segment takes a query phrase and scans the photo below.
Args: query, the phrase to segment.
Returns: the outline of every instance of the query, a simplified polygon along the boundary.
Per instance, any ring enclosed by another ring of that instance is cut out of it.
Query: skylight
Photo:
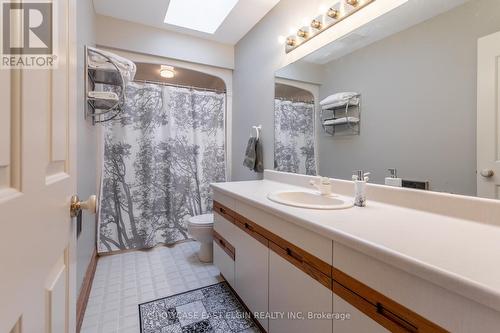
[[[213,34],[219,27],[234,7],[239,0],[170,0],[169,6],[164,21],[165,23],[203,32]]]

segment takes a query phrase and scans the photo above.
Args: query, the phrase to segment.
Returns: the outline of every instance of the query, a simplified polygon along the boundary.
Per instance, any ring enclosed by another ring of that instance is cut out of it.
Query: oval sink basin
[[[332,196],[324,196],[315,193],[302,191],[279,191],[270,193],[267,196],[269,200],[285,205],[303,208],[327,210],[342,209],[353,207],[353,204]]]

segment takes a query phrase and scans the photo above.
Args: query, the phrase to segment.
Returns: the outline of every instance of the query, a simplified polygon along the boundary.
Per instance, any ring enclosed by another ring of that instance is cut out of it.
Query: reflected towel
[[[243,165],[252,170],[255,168],[256,164],[256,160],[257,154],[256,152],[257,140],[255,137],[251,137],[248,142],[245,154]]]
[[[262,144],[260,138],[256,143],[256,157],[254,171],[260,173],[261,173],[264,171],[263,160],[263,149]]]
[[[344,103],[344,104],[350,99],[358,95],[358,93],[354,92],[343,92],[339,93],[333,94],[320,101],[320,105],[323,106],[335,104]]]
[[[321,106],[323,110],[326,110],[335,108],[344,107],[349,103],[350,106],[357,106],[359,103],[359,98],[355,97],[352,97],[352,98],[344,100],[329,104],[326,104]]]

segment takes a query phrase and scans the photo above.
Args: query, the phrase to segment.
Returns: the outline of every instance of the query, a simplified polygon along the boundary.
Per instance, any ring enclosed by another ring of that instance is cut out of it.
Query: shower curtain
[[[280,171],[312,175],[316,175],[315,138],[314,125],[315,115],[313,103],[297,102],[287,100],[275,99],[275,143],[274,166],[275,170]]]
[[[119,120],[107,123],[105,127],[104,157],[99,218],[98,245],[99,253],[117,250],[149,248],[159,244],[171,244],[188,239],[186,224],[189,217],[210,212],[212,205],[209,183],[225,181],[225,125],[226,94],[151,84],[130,83],[127,87],[123,114]]]

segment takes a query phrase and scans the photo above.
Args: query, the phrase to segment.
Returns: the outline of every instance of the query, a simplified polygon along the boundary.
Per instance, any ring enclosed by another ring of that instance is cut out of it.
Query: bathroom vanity
[[[368,206],[363,208],[356,207],[339,210],[315,210],[282,205],[268,199],[267,195],[278,190],[293,190],[312,191],[308,183],[313,177],[275,172],[266,170],[264,180],[213,184],[215,221],[214,230],[214,261],[224,277],[251,311],[258,314],[257,319],[267,332],[473,332],[495,332],[500,326],[500,270],[496,264],[500,250],[500,227],[458,217],[459,211],[452,216],[424,209],[425,204],[441,198],[443,204],[451,204],[442,194],[428,193],[424,195],[436,197],[420,199],[419,208],[402,203],[401,198],[416,195],[416,190],[383,188],[377,185],[369,187]],[[333,189],[339,199],[348,201],[352,183],[333,180]],[[470,204],[482,209],[491,208],[492,202],[480,199]],[[394,205],[389,202],[391,196],[395,196]]]

